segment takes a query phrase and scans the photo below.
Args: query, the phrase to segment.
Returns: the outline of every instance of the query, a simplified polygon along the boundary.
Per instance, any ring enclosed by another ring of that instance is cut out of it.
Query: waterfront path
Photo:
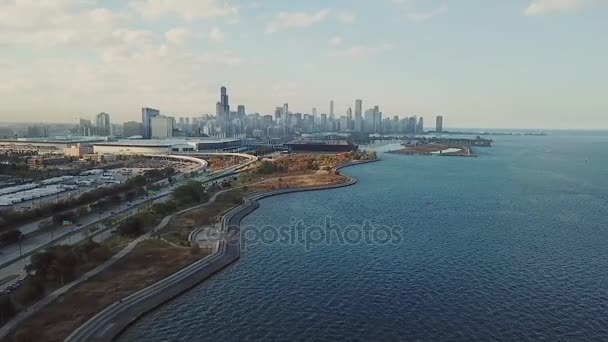
[[[73,332],[65,341],[69,342],[84,341],[110,341],[117,337],[125,328],[148,312],[183,293],[237,260],[240,256],[240,223],[242,219],[259,207],[258,200],[267,197],[296,192],[321,190],[345,187],[356,184],[356,179],[347,176],[346,182],[338,184],[300,188],[284,189],[252,193],[245,196],[243,204],[227,212],[222,218],[220,227],[222,235],[226,239],[220,241],[220,245],[217,252],[130,296],[107,307]],[[378,160],[348,163],[337,168],[337,169],[360,164],[378,161]]]
[[[153,235],[166,227],[174,217],[185,213],[214,203],[221,194],[231,190],[232,189],[225,189],[213,194],[206,203],[200,204],[180,211],[165,217],[149,232],[143,235],[131,242],[120,251],[105,262],[86,273],[79,278],[63,286],[49,294],[39,301],[20,312],[8,322],[0,328],[0,340],[5,338],[21,323],[39,311],[76,286],[99,274],[126,256],[140,243],[145,240],[150,239]],[[235,166],[215,173],[205,177],[204,184],[224,177],[233,173]],[[40,250],[47,247],[52,244],[48,243],[36,249]],[[172,189],[178,185],[173,185]]]

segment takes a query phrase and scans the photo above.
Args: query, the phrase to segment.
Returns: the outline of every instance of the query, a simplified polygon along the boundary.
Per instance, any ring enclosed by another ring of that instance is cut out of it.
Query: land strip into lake
[[[477,154],[473,151],[473,147],[491,147],[493,140],[485,139],[478,137],[475,139],[459,139],[437,138],[427,138],[411,139],[402,143],[403,148],[389,152],[391,153],[405,155],[447,156],[466,157],[477,157]]]
[[[130,296],[138,291],[196,263],[208,256],[208,252],[192,245],[188,239],[189,232],[203,225],[218,224],[228,211],[243,204],[243,196],[262,191],[274,191],[293,188],[332,187],[350,179],[341,175],[337,168],[347,163],[376,160],[375,154],[353,153],[337,155],[298,155],[269,160],[260,161],[255,168],[251,168],[231,184],[222,184],[225,190],[212,203],[176,216],[160,234],[155,234],[160,240],[149,240],[137,246],[131,254],[102,273],[87,280],[74,289],[61,296],[18,326],[11,336],[13,340],[31,340],[60,341],[65,339],[74,329],[83,324],[105,308]],[[161,240],[166,238],[170,243]]]

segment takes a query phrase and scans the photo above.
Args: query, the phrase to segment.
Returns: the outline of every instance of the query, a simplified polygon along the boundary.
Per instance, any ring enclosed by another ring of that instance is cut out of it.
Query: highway
[[[258,201],[263,198],[294,192],[323,190],[344,187],[356,184],[356,179],[348,176],[345,182],[333,185],[291,189],[282,189],[252,193],[244,197],[245,202],[240,206],[231,210],[222,217],[220,228],[223,233],[218,252],[207,257],[138,292],[115,303],[106,308],[77,329],[63,341],[69,342],[84,341],[110,341],[117,337],[123,329],[135,321],[141,316],[193,287],[238,259],[240,255],[240,221],[249,214],[259,207]],[[373,161],[363,161],[342,165],[336,169],[365,163]],[[191,234],[189,238],[196,242],[196,234]]]
[[[56,227],[47,232],[39,233],[39,223],[49,219],[48,218],[25,225],[19,228],[27,236],[18,243],[3,247],[0,253],[0,279],[13,274],[24,275],[23,268],[29,261],[29,256],[51,245],[74,244],[90,237],[90,229],[97,227],[99,223],[110,218],[116,221],[129,216],[149,205],[167,200],[174,189],[190,180],[196,180],[205,183],[218,180],[236,174],[236,169],[246,164],[234,166],[214,173],[208,174],[204,173],[194,178],[176,177],[174,183],[161,189],[155,196],[146,196],[138,198],[130,202],[124,203],[100,213],[94,213],[85,217],[79,218],[77,224],[66,227]],[[196,172],[204,170],[209,164],[204,160],[197,158],[182,156],[151,155],[148,157],[171,157],[181,160],[198,161],[200,166],[189,172]],[[106,239],[110,236],[106,234],[96,238],[97,241]],[[254,157],[250,156],[247,165],[258,160]],[[11,282],[0,286],[0,290],[8,286]]]

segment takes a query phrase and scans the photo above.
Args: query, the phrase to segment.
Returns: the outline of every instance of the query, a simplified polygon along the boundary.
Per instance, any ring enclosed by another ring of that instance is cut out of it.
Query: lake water
[[[495,137],[495,147],[477,150],[479,158],[407,156],[381,154],[382,162],[347,168],[345,172],[360,179],[356,186],[335,190],[291,194],[263,200],[260,208],[244,220],[243,225],[254,227],[251,231],[268,235],[267,241],[252,238],[239,261],[204,283],[146,316],[123,334],[121,341],[155,341],[332,340],[483,341],[493,340],[600,341],[608,338],[608,133],[553,132],[547,137],[517,136]],[[387,227],[393,241],[333,240],[323,244],[318,240],[274,241],[269,225],[291,232],[289,226],[301,220],[306,227],[323,226],[329,217],[336,232],[351,230],[350,225],[364,225],[367,221],[374,227]]]

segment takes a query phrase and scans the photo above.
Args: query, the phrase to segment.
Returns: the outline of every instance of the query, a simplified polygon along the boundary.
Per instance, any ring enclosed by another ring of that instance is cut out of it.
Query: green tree
[[[9,296],[3,295],[1,296],[0,297],[0,324],[3,324],[12,318],[16,313],[16,309],[12,301]]]
[[[16,243],[21,239],[22,235],[22,233],[18,230],[11,230],[0,235],[0,243],[6,245]]]

